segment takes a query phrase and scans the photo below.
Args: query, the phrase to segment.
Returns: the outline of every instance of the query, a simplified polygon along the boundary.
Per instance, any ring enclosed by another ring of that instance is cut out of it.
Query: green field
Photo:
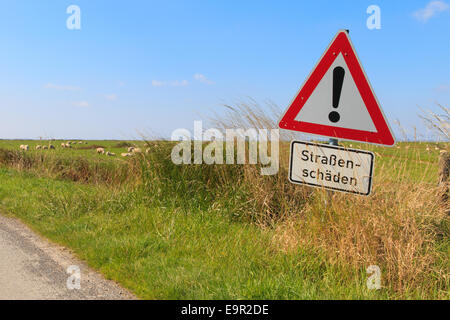
[[[438,159],[441,150],[449,149],[449,144],[428,142],[400,143],[391,149],[353,143],[351,147],[374,151],[376,155],[373,194],[367,198],[295,186],[287,182],[286,164],[288,149],[287,143],[281,147],[282,166],[278,175],[269,177],[259,176],[257,166],[219,165],[175,166],[170,160],[171,142],[117,141],[90,141],[65,149],[60,148],[61,141],[51,141],[56,150],[35,150],[35,146],[49,144],[41,141],[0,140],[0,213],[19,218],[42,235],[73,250],[75,254],[107,277],[116,281],[142,298],[155,299],[449,299],[450,256],[448,205],[440,202],[438,182]],[[368,291],[366,267],[377,264],[382,270],[382,289]],[[127,158],[119,156],[132,144],[150,150]],[[97,154],[95,148],[100,146],[115,153],[115,157]],[[19,151],[20,144],[29,144],[30,151]]]

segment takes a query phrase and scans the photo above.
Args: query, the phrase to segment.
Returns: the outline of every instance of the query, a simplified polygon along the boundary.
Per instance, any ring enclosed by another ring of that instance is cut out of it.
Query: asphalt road
[[[123,299],[135,299],[135,297],[112,281],[105,280],[101,275],[91,270],[82,262],[77,259],[66,249],[51,243],[36,234],[23,224],[17,220],[0,216],[0,300],[21,299],[58,299],[65,300],[106,299],[110,300]],[[75,277],[66,271],[71,266],[78,266],[71,270],[79,269],[79,290]],[[69,286],[74,289],[69,289],[67,283],[69,278]]]

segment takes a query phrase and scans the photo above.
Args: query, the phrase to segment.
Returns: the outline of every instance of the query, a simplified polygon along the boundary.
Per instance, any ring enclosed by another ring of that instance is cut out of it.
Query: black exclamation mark
[[[333,108],[338,108],[341,95],[342,88],[345,75],[345,70],[341,67],[336,67],[333,71],[333,100],[332,102]],[[334,123],[337,123],[340,119],[340,115],[337,111],[332,111],[329,115],[329,120]]]

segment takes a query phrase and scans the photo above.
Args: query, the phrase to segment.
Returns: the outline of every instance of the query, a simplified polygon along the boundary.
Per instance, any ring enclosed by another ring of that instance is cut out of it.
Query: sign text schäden
[[[291,149],[289,175],[289,179],[292,183],[301,184],[333,190],[363,195],[369,195],[371,191],[374,160],[374,154],[371,152],[328,145],[296,141],[292,141]]]

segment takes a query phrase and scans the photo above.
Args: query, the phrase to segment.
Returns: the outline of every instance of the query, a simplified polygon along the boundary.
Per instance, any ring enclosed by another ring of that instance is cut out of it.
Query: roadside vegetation
[[[449,142],[403,142],[392,148],[386,148],[353,143],[351,147],[372,150],[376,155],[373,194],[368,198],[291,185],[287,178],[288,143],[283,143],[280,150],[281,166],[278,176],[261,176],[256,165],[174,165],[169,157],[173,142],[159,141],[89,141],[87,145],[61,150],[34,150],[39,141],[0,141],[0,212],[19,218],[35,230],[54,241],[70,248],[90,265],[143,298],[156,299],[448,299],[450,274],[449,204],[442,201],[442,187],[438,186],[438,161],[440,153],[449,149]],[[267,116],[256,108],[230,109],[230,123],[222,122],[223,127],[242,126],[241,120],[256,128],[270,126]],[[100,146],[119,154],[131,144],[151,151],[126,158],[97,155],[93,146]],[[380,266],[382,289],[368,290],[366,269],[372,265]],[[19,151],[20,144],[30,144],[30,151]]]

